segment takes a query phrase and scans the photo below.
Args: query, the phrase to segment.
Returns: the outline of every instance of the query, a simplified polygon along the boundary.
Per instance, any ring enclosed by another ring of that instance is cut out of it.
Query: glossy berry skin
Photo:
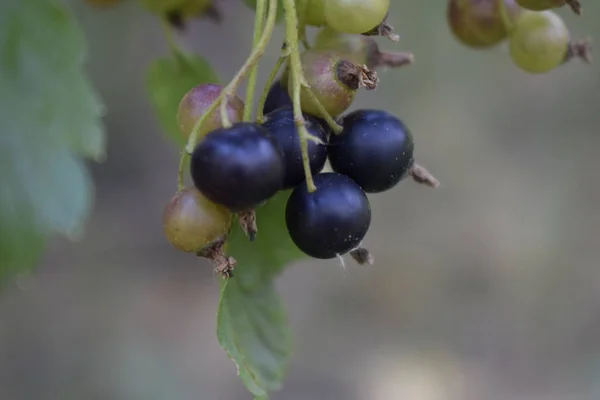
[[[371,220],[371,210],[367,196],[354,181],[343,175],[331,172],[314,175],[314,180],[317,190],[311,193],[307,191],[306,183],[299,185],[292,193],[288,200],[286,207],[286,225],[291,238],[298,248],[306,254],[314,258],[323,259],[330,259],[347,253],[360,245],[370,226]]]
[[[277,142],[284,155],[285,173],[282,189],[291,189],[303,182],[305,178],[299,137],[293,114],[293,108],[290,106],[277,109],[266,115],[265,121],[263,125],[269,132]],[[318,144],[312,141],[308,141],[308,152],[310,163],[311,171],[314,175],[322,170],[327,158],[327,136],[318,119],[308,115],[304,115],[307,130],[311,135],[320,139],[325,144]]]
[[[350,177],[367,193],[379,193],[390,189],[396,185],[405,177],[414,163],[413,153],[414,149],[413,138],[411,133],[401,120],[386,111],[378,110],[363,109],[352,112],[343,118],[343,131],[338,135],[331,135],[329,150],[329,159],[333,170]]]
[[[208,134],[192,153],[190,167],[191,177],[197,189],[213,202],[224,206],[236,213],[253,209],[274,195],[282,186],[284,175],[284,166],[282,153],[276,142],[263,127],[253,123],[242,122],[235,124],[230,128],[220,128]]]
[[[287,88],[285,88],[280,80],[274,82],[269,90],[263,109],[263,114],[267,114],[279,108],[291,106],[292,102],[288,93]]]
[[[530,73],[544,73],[552,70],[562,64],[565,59],[569,45],[569,31],[562,18],[552,11],[537,12],[533,11],[528,11],[523,13],[517,22],[509,40],[509,53],[514,63],[523,70]]]
[[[179,104],[176,118],[178,123],[179,129],[184,139],[188,138],[198,119],[202,117],[211,105],[219,96],[223,88],[220,84],[203,84],[190,89],[184,96]],[[242,120],[244,109],[244,103],[237,95],[229,98],[227,109],[227,114],[231,122],[235,123]],[[221,121],[218,108],[204,122],[200,130],[200,138],[209,132],[221,127]]]
[[[198,252],[213,243],[226,237],[232,223],[233,215],[229,210],[212,202],[205,197],[195,188],[191,187],[177,192],[169,202],[163,213],[163,228],[165,236],[170,243],[179,250],[186,252]]]
[[[324,0],[324,15],[327,25],[338,31],[353,34],[359,34],[367,32],[378,26],[385,19],[389,9],[390,0]]]
[[[292,107],[292,102],[287,90],[287,87],[283,85],[283,81],[278,79],[271,87],[268,93],[263,110],[263,115],[266,115],[280,108]],[[327,137],[330,133],[331,129],[327,122],[323,119],[310,115],[308,115],[318,121]]]
[[[352,87],[342,80],[340,73],[340,68],[343,63],[349,63],[334,52],[309,50],[301,54],[301,61],[304,75],[313,93],[330,115],[334,117],[344,112],[352,103],[356,94],[357,87]],[[303,112],[323,118],[316,104],[309,95],[306,88],[301,88],[301,106]],[[290,73],[288,84],[288,93],[291,98],[292,94],[291,74]]]
[[[447,18],[450,29],[457,40],[468,47],[477,48],[481,48],[492,47],[502,42],[507,38],[509,33],[506,28],[502,16],[502,4],[503,2],[508,20],[511,24],[516,20],[521,11],[520,7],[515,2],[515,0],[448,0]]]

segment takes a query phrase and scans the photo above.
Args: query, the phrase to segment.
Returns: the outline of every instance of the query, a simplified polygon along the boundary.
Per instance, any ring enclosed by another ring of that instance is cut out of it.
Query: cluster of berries
[[[509,54],[514,64],[521,69],[530,73],[547,73],[575,57],[590,63],[591,59],[589,40],[572,40],[569,30],[561,17],[553,9],[567,5],[577,14],[581,14],[581,5],[578,0],[448,0],[447,17],[450,28],[456,38],[465,45],[477,49],[492,47],[508,39]]]
[[[243,121],[245,103],[237,96],[225,96],[219,110],[210,107],[221,97],[224,88],[215,84],[198,85],[187,92],[179,104],[177,119],[181,133],[187,140],[191,134],[199,139],[191,152],[190,173],[194,186],[179,191],[166,207],[163,218],[166,237],[177,248],[209,258],[215,262],[217,271],[230,277],[235,261],[222,252],[236,214],[251,241],[257,230],[254,210],[268,202],[277,192],[290,190],[285,213],[285,221],[291,239],[300,250],[312,258],[331,259],[349,253],[359,263],[372,262],[370,254],[360,246],[371,224],[371,210],[367,193],[380,193],[391,189],[409,175],[416,181],[434,187],[439,184],[425,169],[415,164],[413,136],[403,122],[384,110],[362,109],[346,113],[360,88],[375,89],[379,82],[376,70],[379,66],[396,67],[412,63],[412,53],[382,52],[372,36],[381,35],[397,40],[392,27],[386,23],[389,1],[352,2],[365,7],[348,7],[345,1],[297,1],[299,19],[306,24],[322,26],[312,46],[299,55],[303,76],[308,85],[300,88],[301,119],[294,111],[292,74],[289,67],[265,90],[256,121]],[[306,128],[306,152],[302,151],[302,134],[299,127]],[[331,169],[325,172],[327,159]]]

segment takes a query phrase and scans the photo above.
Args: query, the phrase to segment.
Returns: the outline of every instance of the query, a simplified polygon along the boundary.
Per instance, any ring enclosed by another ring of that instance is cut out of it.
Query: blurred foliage
[[[30,267],[38,258],[46,234],[59,233],[74,236],[81,235],[83,221],[91,207],[92,188],[82,157],[90,157],[101,161],[104,157],[105,144],[100,120],[102,106],[82,69],[86,50],[83,36],[72,15],[53,0],[7,0],[0,3],[0,153],[0,277]]]

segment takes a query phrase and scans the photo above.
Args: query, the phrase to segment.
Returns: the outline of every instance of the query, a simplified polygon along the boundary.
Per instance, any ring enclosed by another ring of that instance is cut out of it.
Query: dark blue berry
[[[292,102],[288,93],[287,88],[283,88],[281,81],[276,81],[271,87],[268,93],[263,110],[263,114],[265,115],[271,112],[280,108],[290,107],[292,106]],[[329,126],[325,120],[317,117],[316,116],[312,116],[322,127],[328,137],[331,131]],[[303,114],[306,116],[307,114]]]
[[[314,258],[329,259],[345,254],[359,246],[368,231],[371,221],[371,210],[367,196],[353,180],[343,175],[336,173],[322,173],[314,176],[314,180],[317,190],[309,193],[305,182],[295,189],[288,200],[286,208],[286,224],[291,238],[298,248],[306,254]]]
[[[267,114],[277,109],[282,107],[291,106],[292,102],[289,96],[287,89],[283,87],[281,81],[277,80],[271,87],[268,93],[263,109],[263,114]]]
[[[290,189],[300,184],[305,178],[302,159],[300,141],[291,105],[273,111],[265,116],[264,126],[274,138],[277,142],[284,156],[285,174],[283,184],[283,189]],[[313,136],[323,141],[323,144],[319,144],[312,141],[308,141],[308,153],[310,162],[311,172],[315,174],[321,171],[327,159],[327,149],[326,147],[327,137],[317,118],[308,115],[304,115],[307,131]]]
[[[220,128],[209,133],[195,149],[192,154],[190,168],[191,176],[195,185],[202,194],[215,203],[220,204],[235,212],[239,212],[252,209],[271,197],[281,189],[284,175],[283,156],[275,140],[271,137],[266,129],[256,124],[243,122],[234,124],[231,128]]]
[[[342,121],[343,131],[338,135],[332,135],[330,139],[330,145],[328,149],[330,162],[333,170],[350,177],[367,193],[377,193],[391,189],[405,177],[414,163],[413,153],[414,147],[412,135],[403,122],[393,115],[385,111],[364,109],[355,111],[345,116]]]

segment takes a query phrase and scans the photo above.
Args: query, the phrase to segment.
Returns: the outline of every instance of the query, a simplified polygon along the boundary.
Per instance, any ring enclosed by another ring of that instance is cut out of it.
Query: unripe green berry
[[[338,31],[346,33],[361,34],[370,31],[383,22],[387,15],[389,10],[390,0],[324,0],[324,15],[327,25]]]
[[[223,88],[219,85],[215,84],[203,84],[195,87],[188,91],[179,104],[177,115],[177,120],[180,131],[184,138],[187,139],[199,118],[203,116],[213,103],[219,96]],[[244,104],[242,100],[237,96],[233,96],[228,98],[227,111],[227,115],[232,123],[240,122],[243,118]],[[205,119],[200,129],[199,137],[202,137],[208,133],[222,126],[219,108],[218,108]]]
[[[521,8],[516,4],[514,0],[449,0],[447,11],[447,20],[453,35],[463,44],[470,47],[477,48],[491,47],[498,44],[507,38],[509,33],[502,15],[502,6],[506,12],[508,23],[513,24],[521,12]]]
[[[225,239],[232,224],[233,216],[229,210],[212,202],[205,197],[195,188],[190,187],[176,193],[166,206],[163,215],[163,227],[166,238],[173,246],[182,251],[196,253],[217,241]]]
[[[372,72],[341,58],[334,52],[310,50],[301,54],[301,60],[304,76],[311,90],[330,116],[336,116],[342,113],[352,104],[358,88],[362,86],[372,89],[377,86],[376,75]],[[307,88],[301,87],[301,101],[302,111],[315,116],[324,117],[310,95]],[[288,91],[291,98],[293,98],[292,74],[289,73]]]
[[[324,6],[325,2],[330,0],[296,0],[296,5],[298,18],[301,24],[309,26],[315,26],[317,27],[324,26],[326,23],[324,15]]]
[[[361,35],[341,33],[329,27],[323,27],[319,31],[314,40],[312,49],[322,51],[331,51],[337,53],[339,57],[358,65],[365,65],[371,69],[376,69],[380,67],[398,67],[412,63],[414,58],[411,53],[399,52],[391,52],[381,51],[377,42],[373,37]]]
[[[509,53],[514,63],[520,68],[531,73],[545,73],[564,63],[569,47],[569,32],[563,20],[554,11],[524,11],[517,22],[509,40]]]

